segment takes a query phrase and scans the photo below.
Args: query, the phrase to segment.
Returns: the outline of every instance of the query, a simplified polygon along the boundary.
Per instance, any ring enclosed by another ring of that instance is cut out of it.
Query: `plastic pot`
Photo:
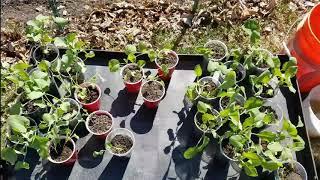
[[[106,149],[113,155],[120,157],[130,157],[133,149],[135,145],[135,141],[134,134],[129,130],[125,128],[117,128],[113,130],[107,135],[107,136],[105,140]],[[108,148],[107,144],[111,142],[111,140],[117,135],[122,135],[130,137],[132,141],[132,146],[126,153],[120,154],[115,153],[109,148]]]
[[[309,136],[312,137],[320,137],[320,85],[314,87],[311,91],[307,98],[303,101],[302,105],[303,109],[303,114],[305,119],[305,123],[308,128],[307,128]]]
[[[237,83],[241,82],[246,76],[246,71],[243,65],[239,63],[237,69],[233,71],[241,71],[239,72],[243,75],[242,76],[239,80],[236,80]],[[228,61],[224,63],[229,69],[229,66],[234,62],[232,61]]]
[[[80,86],[84,88],[90,86],[90,85],[94,85],[97,90],[98,90],[99,94],[98,98],[92,102],[90,103],[84,103],[79,100],[77,96],[78,90],[78,89],[75,90],[74,95],[76,101],[80,104],[86,109],[90,112],[92,112],[96,111],[100,109],[101,99],[101,91],[100,87],[96,84],[85,82],[86,83],[82,83]]]
[[[225,159],[229,160],[230,164],[235,171],[240,173],[242,170],[242,168],[240,168],[239,163],[239,161],[235,159],[233,159],[229,157],[224,153],[223,148],[222,146],[226,143],[223,143],[228,139],[223,139],[221,143],[219,144],[220,148],[220,151],[224,158],[227,158]]]
[[[271,97],[264,97],[260,95],[262,94],[257,94],[257,91],[255,87],[253,86],[252,85],[252,90],[253,96],[256,96],[264,100],[267,100],[273,98],[278,95],[279,91],[279,87],[278,87],[276,82],[272,81],[271,80],[269,84],[274,91],[274,95]]]
[[[269,69],[269,67],[264,67],[266,68],[259,67],[256,65],[255,65],[252,67],[255,74],[259,75],[265,71]],[[261,48],[257,48],[259,49],[254,50],[258,52],[263,52],[267,54],[269,55],[267,56],[273,57],[273,54],[269,51],[265,49]]]
[[[83,72],[77,72],[77,74],[71,74],[72,77],[68,76],[70,75],[67,75],[66,71],[65,73],[63,72],[61,72],[61,76],[65,79],[68,79],[66,80],[71,81],[71,77],[72,78],[78,83],[79,83],[79,84],[84,82],[84,76]],[[78,61],[74,63],[80,63],[84,65],[85,65],[82,59],[78,57],[78,59],[77,57]],[[55,62],[57,62],[56,60]]]
[[[300,175],[302,179],[303,180],[307,180],[308,178],[307,173],[304,167],[298,162],[294,160],[292,161],[285,164],[283,165],[285,165],[289,163],[291,163],[293,166],[295,174],[296,173]],[[276,173],[275,176],[275,180],[281,180],[280,178],[280,174],[281,168],[279,168]]]
[[[151,81],[157,82],[158,83],[162,86],[163,92],[161,96],[161,97],[156,100],[149,100],[147,99],[142,95],[144,102],[145,106],[150,109],[153,109],[158,107],[158,106],[165,94],[165,89],[164,85],[157,81],[151,80],[144,82],[141,87],[141,90],[145,84]]]
[[[200,127],[197,122],[198,122],[197,116],[201,113],[197,112],[194,117],[194,121],[196,133],[197,135],[201,135],[205,133],[205,134],[209,135],[211,134],[211,130],[209,129],[206,131],[205,131],[202,129]],[[217,110],[213,109],[210,110],[214,113],[213,114],[217,115],[220,113]],[[217,130],[222,126],[222,122],[220,125],[215,128],[215,130]],[[221,121],[221,120],[220,116],[218,120],[217,118],[217,121]]]
[[[171,79],[171,77],[179,61],[179,58],[175,51],[170,50],[168,53],[169,54],[171,54],[176,57],[176,64],[171,67],[168,67],[169,73],[166,75],[165,76],[162,70],[161,71],[161,66],[159,65],[158,58],[155,60],[156,65],[158,69],[158,73],[159,77],[163,80],[167,80]]]
[[[40,123],[40,122],[42,119],[42,115],[47,112],[47,108],[42,108],[38,107],[37,109],[32,112],[28,112],[26,111],[22,113],[22,114],[27,116],[35,120],[36,123]]]
[[[196,88],[196,91],[199,96],[199,100],[207,103],[210,103],[218,97],[206,97],[200,94],[202,93],[201,90],[202,89]],[[206,80],[210,80],[209,81],[211,80],[216,86],[217,89],[220,85],[220,83],[217,76],[216,78],[210,76],[206,76],[204,77],[203,77],[198,81],[201,85],[201,81],[202,82]]]
[[[77,109],[77,114],[74,118],[69,121],[69,125],[72,127],[75,127],[77,124],[79,119],[80,120],[82,117],[80,110],[80,106],[79,104],[76,100],[69,98],[65,98],[61,101],[64,102],[69,102],[71,104],[76,105],[78,110]]]
[[[107,136],[111,131],[113,127],[114,121],[113,117],[109,112],[101,110],[97,110],[99,111],[92,112],[87,118],[85,124],[87,130],[92,134],[97,136],[98,138],[105,139]],[[93,132],[89,127],[89,122],[91,118],[94,114],[100,115],[103,114],[108,116],[111,117],[112,122],[111,126],[106,132],[100,133]]]
[[[228,49],[226,45],[226,44],[221,41],[217,40],[209,40],[204,46],[205,48],[209,48],[215,46],[220,46],[224,49],[225,53],[223,57],[219,58],[209,58],[209,60],[214,61],[219,61],[217,62],[221,61],[227,57],[228,53]]]
[[[64,165],[69,166],[74,164],[78,157],[78,154],[76,150],[76,146],[74,141],[70,138],[69,140],[68,138],[68,142],[70,142],[73,148],[72,154],[66,159],[62,161],[59,162],[54,160],[50,157],[50,151],[49,154],[48,160],[53,163],[56,164],[60,164]],[[67,137],[63,136],[59,138],[60,140],[67,139],[65,138]]]
[[[42,51],[43,48],[46,48],[56,53],[56,56],[52,57],[48,57],[51,59],[44,59],[50,62],[54,62],[55,60],[59,58],[59,49],[53,44],[49,44],[45,46],[39,46],[34,49],[36,50],[34,50],[32,55],[33,59],[37,62],[41,62],[43,59],[44,58],[40,59],[39,58],[39,54],[40,54],[44,53]]]
[[[128,67],[129,66],[135,65],[137,66],[141,69],[142,75],[141,79],[138,81],[133,83],[124,81],[125,86],[128,92],[131,93],[138,93],[140,91],[140,87],[141,87],[144,74],[144,72],[143,68],[139,67],[137,64],[133,63],[129,63],[131,64],[128,64],[122,67],[121,71],[120,72],[121,77],[123,77],[123,73],[124,69]]]
[[[242,106],[243,106],[246,100],[246,98],[239,94],[238,93],[235,97],[236,101],[240,103],[241,105]],[[223,97],[219,99],[219,106],[220,110],[224,110],[225,109],[222,105],[222,100],[227,97]],[[242,111],[241,115],[243,113]]]

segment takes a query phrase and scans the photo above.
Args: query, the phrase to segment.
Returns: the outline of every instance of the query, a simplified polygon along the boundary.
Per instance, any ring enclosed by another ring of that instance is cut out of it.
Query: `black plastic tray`
[[[125,91],[120,73],[110,73],[107,67],[108,61],[113,58],[122,59],[127,56],[121,52],[115,52],[95,50],[95,58],[86,60],[87,67],[86,80],[97,73],[103,78],[97,81],[103,91],[101,109],[109,111],[114,117],[115,127],[122,127],[130,129],[135,134],[136,145],[130,158],[121,158],[113,156],[107,152],[102,157],[94,158],[92,156],[93,151],[103,149],[104,147],[104,142],[95,138],[82,127],[79,131],[81,138],[76,142],[79,157],[74,166],[69,167],[57,166],[45,161],[41,162],[30,152],[26,159],[30,162],[30,170],[22,170],[15,173],[15,179],[86,179],[91,180],[98,179],[115,180],[119,179],[134,180],[151,180],[180,179],[184,180],[195,179],[221,180],[228,179],[263,179],[266,177],[252,178],[247,177],[244,173],[238,174],[233,171],[228,162],[218,158],[214,159],[212,163],[208,164],[201,160],[201,154],[190,161],[183,158],[183,153],[187,148],[196,143],[198,139],[194,136],[193,118],[195,111],[195,107],[188,111],[184,108],[183,101],[184,96],[187,86],[195,80],[193,69],[195,65],[202,64],[205,68],[206,63],[202,56],[198,55],[179,55],[180,60],[171,80],[167,83],[166,94],[164,98],[157,109],[151,111],[144,106],[141,94],[131,95]],[[303,121],[301,106],[301,99],[299,93],[294,94],[285,89],[281,89],[281,91],[274,99],[280,106],[284,112],[284,116],[288,118],[295,124],[297,124],[299,115]],[[305,127],[299,129],[299,135],[303,137],[306,143],[305,149],[296,154],[296,158],[306,169],[310,180],[316,179],[316,174],[313,157],[310,149],[309,140]],[[146,68],[155,74],[156,72],[154,63],[147,63]],[[289,57],[281,55],[280,57],[282,61],[286,61]],[[294,86],[298,90],[296,82],[294,79]]]

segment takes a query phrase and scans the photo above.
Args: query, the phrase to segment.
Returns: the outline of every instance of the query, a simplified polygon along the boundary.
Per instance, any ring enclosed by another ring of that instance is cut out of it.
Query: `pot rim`
[[[223,47],[225,51],[225,53],[223,57],[218,59],[216,58],[209,58],[210,61],[214,61],[218,62],[221,61],[227,57],[228,53],[228,48],[225,43],[219,40],[209,40],[204,46],[204,47],[209,48],[208,46],[210,46],[212,44],[218,44],[222,46],[220,47]]]
[[[137,63],[131,63],[127,64],[121,68],[120,73],[120,74],[122,78],[124,83],[127,84],[131,84],[132,85],[137,84],[141,82],[142,82],[142,81],[144,78],[144,69],[136,64]],[[126,82],[123,78],[123,72],[125,68],[129,66],[130,65],[135,65],[140,68],[141,72],[142,72],[142,76],[140,80],[136,82],[132,83],[133,82]]]
[[[219,100],[219,106],[220,110],[224,110],[225,108],[222,107],[222,102],[221,104],[222,100],[223,99],[227,97],[228,96],[223,96],[225,97],[221,97]],[[246,100],[246,98],[240,94],[237,94],[236,96],[236,100],[240,98],[240,97],[243,98],[243,101],[241,100],[239,100],[243,102],[240,103],[244,104]],[[243,111],[241,114],[242,114],[245,112]]]
[[[263,51],[267,53],[267,55],[268,53],[270,57],[274,57],[274,55],[268,50],[264,48],[255,48],[254,51],[259,51],[257,52]],[[267,67],[263,68],[259,67],[255,64],[254,63],[254,67],[259,70],[262,71],[264,71],[270,68],[271,67]],[[253,51],[251,54],[252,56]]]
[[[197,123],[198,119],[197,121],[197,115],[201,112],[197,112],[194,117],[194,123],[198,130],[199,130],[204,133],[210,133],[210,130],[205,131],[201,129]],[[212,108],[211,111],[213,111],[214,114],[219,114],[217,110]],[[221,129],[219,128],[223,125],[221,124],[217,126],[216,126],[215,130]],[[222,118],[218,117],[218,120],[221,121],[221,119]]]
[[[72,144],[73,145],[73,149],[72,153],[68,158],[64,160],[59,162],[52,159],[50,155],[50,143],[49,146],[49,155],[47,159],[51,162],[55,164],[61,164],[66,162],[72,158],[75,153],[76,149],[76,147],[75,143],[72,138],[69,138],[69,140]],[[68,137],[64,136],[60,136],[59,139],[65,139]]]
[[[88,82],[85,82],[79,85],[82,87],[88,87],[90,85],[94,85],[97,89],[99,93],[99,94],[98,98],[94,101],[90,103],[83,103],[78,99],[77,95],[78,89],[76,89],[74,93],[74,97],[77,102],[82,105],[91,105],[99,101],[101,97],[101,90],[99,86],[97,84]]]
[[[44,46],[38,45],[35,49],[32,54],[32,58],[36,61],[39,62],[41,62],[37,60],[36,56],[36,52],[39,48],[47,46],[47,47],[50,46],[52,47],[52,50],[53,48],[55,52],[56,50],[57,55],[54,59],[54,60],[51,61],[51,63],[55,61],[56,59],[60,57],[60,53],[59,50],[54,44],[50,43],[51,44],[48,44]]]
[[[223,156],[227,158],[229,160],[238,163],[236,162],[240,162],[238,160],[234,159],[231,158],[227,156],[223,150],[222,146],[223,142],[223,141],[227,140],[224,136],[222,140],[219,144],[220,152],[221,152]]]
[[[171,50],[167,53],[172,54],[176,57],[176,61],[177,60],[175,64],[176,65],[174,65],[170,67],[168,67],[169,70],[174,68],[178,65],[179,59],[179,58],[176,52],[172,50]],[[156,57],[155,62],[158,68],[162,68],[161,67],[158,62],[158,57],[157,59]],[[164,51],[162,50],[161,50],[160,53]]]
[[[150,102],[158,102],[159,101],[164,97],[165,93],[165,88],[163,84],[156,80],[149,80],[145,82],[141,85],[141,90],[140,90],[142,98],[143,98],[143,100]],[[149,100],[145,98],[142,94],[142,89],[145,84],[151,81],[152,81],[159,83],[162,87],[163,88],[163,92],[161,96],[161,97],[156,100]]]
[[[112,115],[107,111],[103,110],[99,110],[95,111],[89,114],[89,115],[86,119],[85,124],[86,128],[91,134],[99,136],[102,135],[106,135],[104,134],[110,133],[111,129],[112,130],[114,123],[114,119]],[[96,133],[92,131],[89,127],[89,123],[90,119],[91,118],[93,114],[97,114],[98,113],[105,114],[109,116],[110,117],[112,122],[111,121],[111,125],[110,130],[109,128],[106,132],[100,133]]]
[[[125,131],[129,133],[129,137],[131,138],[132,142],[132,147],[126,152],[122,154],[118,154],[113,152],[112,151],[110,148],[106,148],[108,152],[112,154],[112,155],[121,156],[119,157],[125,156],[131,153],[133,149],[135,146],[135,138],[133,132],[126,128],[116,128],[114,129],[109,133],[105,139],[105,144],[107,144],[108,140],[110,137],[112,133],[114,133],[122,135],[124,133],[115,133],[118,131]]]
[[[212,79],[212,81],[217,87],[217,89],[220,85],[220,84],[219,80],[215,81],[215,79],[211,76],[206,76],[204,77],[203,77],[197,81],[200,82],[205,79]],[[203,99],[209,100],[213,100],[217,98],[217,97],[210,98],[202,96],[197,87],[195,89],[198,95],[198,97],[205,98]]]

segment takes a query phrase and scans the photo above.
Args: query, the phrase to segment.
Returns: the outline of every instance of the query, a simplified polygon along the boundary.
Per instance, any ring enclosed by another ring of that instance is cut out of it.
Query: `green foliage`
[[[194,147],[189,147],[184,153],[184,155],[183,153],[185,159],[191,159],[197,155],[198,154],[202,152],[208,144],[210,140],[209,137],[208,137],[204,135],[200,140],[196,146]],[[201,145],[200,143],[201,141]]]

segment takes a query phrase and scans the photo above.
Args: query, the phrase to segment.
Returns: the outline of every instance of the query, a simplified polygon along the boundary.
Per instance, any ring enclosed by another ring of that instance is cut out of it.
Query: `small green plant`
[[[207,59],[210,61],[220,61],[227,56],[228,52],[227,53],[227,48],[225,44],[223,42],[215,40],[210,40],[203,46],[198,46],[196,49],[196,51],[200,54],[201,54]]]

